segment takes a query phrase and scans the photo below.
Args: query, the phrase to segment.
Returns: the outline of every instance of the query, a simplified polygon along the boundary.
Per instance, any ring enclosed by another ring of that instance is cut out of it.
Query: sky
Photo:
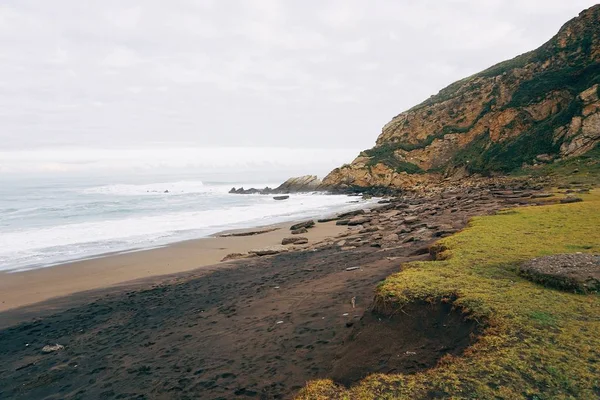
[[[450,83],[506,59],[538,47],[556,33],[562,24],[596,2],[581,0],[462,0],[438,1],[395,0],[308,0],[304,1],[234,0],[0,0],[0,158],[11,152],[45,151],[49,149],[82,148],[213,148],[236,147],[357,150],[371,147],[382,128],[392,117],[429,97]]]

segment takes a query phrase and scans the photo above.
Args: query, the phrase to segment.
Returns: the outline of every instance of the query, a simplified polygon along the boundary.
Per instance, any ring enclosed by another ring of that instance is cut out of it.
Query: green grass
[[[343,388],[326,379],[310,382],[299,394],[299,399],[421,399],[435,396],[456,399],[590,399],[600,397],[600,295],[583,295],[564,292],[543,287],[518,276],[518,266],[522,261],[538,256],[576,251],[600,253],[600,189],[583,196],[584,202],[514,209],[491,216],[473,218],[468,228],[457,234],[441,240],[437,245],[442,251],[440,261],[410,263],[400,272],[387,278],[377,289],[377,299],[403,304],[415,301],[456,297],[455,303],[467,316],[483,323],[486,327],[479,339],[460,357],[444,356],[436,368],[412,375],[371,375],[350,389]]]

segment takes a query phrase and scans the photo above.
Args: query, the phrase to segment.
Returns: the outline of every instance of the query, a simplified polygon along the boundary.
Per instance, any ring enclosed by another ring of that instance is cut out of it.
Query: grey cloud
[[[432,95],[447,84],[503,60],[532,49],[549,39],[562,24],[595,1],[474,0],[430,1],[359,0],[291,1],[197,0],[147,1],[5,0],[0,11],[0,149],[73,145],[82,146],[132,146],[161,141],[202,146],[280,146],[364,148],[372,145],[382,125],[393,116]]]

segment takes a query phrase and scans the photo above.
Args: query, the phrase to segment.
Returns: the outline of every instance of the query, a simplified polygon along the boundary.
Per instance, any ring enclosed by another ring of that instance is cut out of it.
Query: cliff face
[[[444,176],[456,176],[467,173],[493,174],[507,172],[520,167],[580,155],[594,148],[600,140],[600,5],[595,5],[564,25],[557,35],[538,49],[501,63],[477,74],[454,83],[422,103],[398,115],[385,125],[373,148],[362,152],[352,163],[333,170],[324,180],[325,185],[337,187],[350,186],[391,186],[407,188]]]

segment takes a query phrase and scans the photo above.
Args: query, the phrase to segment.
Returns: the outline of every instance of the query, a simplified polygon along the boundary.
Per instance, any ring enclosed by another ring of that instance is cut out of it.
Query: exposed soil
[[[341,382],[350,383],[372,371],[412,372],[430,367],[445,353],[458,354],[469,342],[474,326],[442,304],[434,307],[420,305],[387,319],[366,312],[379,282],[400,269],[403,262],[430,259],[427,248],[439,238],[462,228],[471,216],[494,212],[507,202],[487,191],[478,190],[465,193],[448,193],[432,198],[395,199],[380,210],[371,213],[371,222],[351,229],[343,240],[336,239],[307,250],[239,261],[234,264],[199,270],[155,284],[107,290],[104,295],[79,295],[20,310],[0,314],[0,326],[13,325],[0,331],[0,398],[5,399],[175,399],[289,398],[309,380],[334,376]],[[45,354],[41,348],[57,344],[65,347]]]
[[[459,355],[471,344],[480,328],[474,321],[466,320],[460,311],[453,310],[451,304],[442,302],[432,304],[421,302],[409,304],[390,313],[367,312],[353,331],[349,339],[342,347],[335,359],[331,377],[334,381],[348,386],[359,381],[371,373],[412,373],[435,366],[439,359],[446,354]]]

